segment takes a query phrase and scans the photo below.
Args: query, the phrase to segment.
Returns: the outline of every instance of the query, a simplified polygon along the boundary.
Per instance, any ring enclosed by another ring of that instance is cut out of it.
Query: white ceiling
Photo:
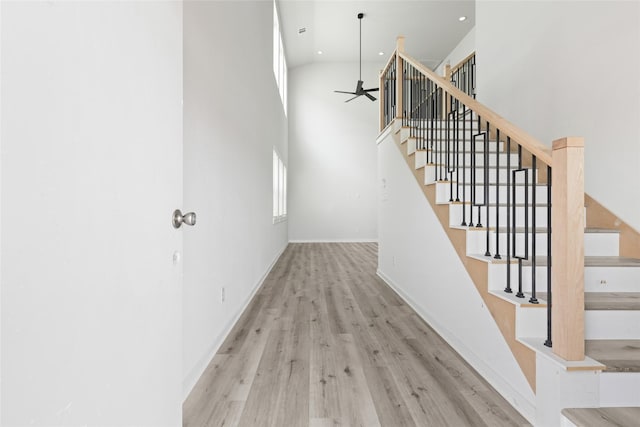
[[[371,0],[367,1],[309,0],[277,0],[283,39],[289,68],[316,62],[357,61],[359,53],[359,25],[357,14],[362,11],[365,15],[362,21],[362,50],[363,62],[385,62],[395,47],[397,35],[405,36],[405,52],[434,69],[475,24],[475,0]],[[459,16],[467,16],[466,21],[460,22]],[[299,34],[298,29],[306,27],[306,32]],[[378,56],[380,51],[384,52],[384,56]],[[320,49],[324,54],[318,55]]]

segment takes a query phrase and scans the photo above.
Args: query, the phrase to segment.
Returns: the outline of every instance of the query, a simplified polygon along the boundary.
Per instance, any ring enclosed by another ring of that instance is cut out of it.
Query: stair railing
[[[448,63],[445,67],[445,79],[451,82],[451,84],[474,99],[476,99],[476,75],[475,52],[465,58],[452,68]]]
[[[554,141],[551,149],[475,100],[475,56],[457,71],[459,79],[452,84],[404,52],[404,38],[399,36],[396,49],[380,74],[381,99],[380,126],[382,130],[393,124],[409,129],[409,138],[414,140],[417,151],[425,151],[427,165],[433,172],[433,180],[448,186],[449,202],[460,207],[460,227],[474,228],[485,232],[483,252],[479,256],[504,267],[505,293],[538,305],[538,279],[544,277],[546,281],[547,303],[547,327],[545,345],[553,348],[554,353],[566,360],[584,360],[584,250],[583,243],[584,221],[583,146],[582,138],[568,137]]]

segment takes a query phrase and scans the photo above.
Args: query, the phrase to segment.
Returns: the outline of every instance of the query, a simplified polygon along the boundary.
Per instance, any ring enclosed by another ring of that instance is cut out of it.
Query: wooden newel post
[[[404,36],[398,36],[396,43],[396,111],[396,118],[402,120],[403,116],[403,87],[404,81],[403,64],[403,60],[399,54],[404,53],[404,43],[405,39]]]
[[[552,151],[552,171],[553,175],[552,196],[552,225],[551,229],[552,243],[552,322],[553,352],[560,357],[569,361],[584,360],[584,231],[585,224],[584,211],[584,139],[579,137],[566,137],[553,142]]]

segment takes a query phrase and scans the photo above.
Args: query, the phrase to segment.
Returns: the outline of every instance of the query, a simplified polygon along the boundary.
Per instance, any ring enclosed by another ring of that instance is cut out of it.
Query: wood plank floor
[[[530,424],[469,366],[386,285],[376,275],[377,245],[373,243],[310,243],[289,245],[185,402],[183,408],[185,426],[311,426],[517,426]]]
[[[636,407],[617,407],[615,408],[583,408],[563,409],[562,414],[564,415],[578,427],[612,427],[637,426],[640,418],[640,408]]]

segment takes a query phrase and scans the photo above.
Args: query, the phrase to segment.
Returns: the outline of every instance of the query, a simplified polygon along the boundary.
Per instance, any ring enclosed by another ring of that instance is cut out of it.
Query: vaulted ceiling
[[[384,62],[393,50],[397,35],[404,35],[407,53],[434,69],[475,24],[475,0],[388,0],[376,1],[294,0],[277,0],[281,24],[281,29],[289,68],[316,62],[357,61],[359,53],[359,25],[357,15],[360,11],[365,14],[362,23],[362,56],[364,62]],[[462,16],[467,18],[463,21],[458,20]]]

